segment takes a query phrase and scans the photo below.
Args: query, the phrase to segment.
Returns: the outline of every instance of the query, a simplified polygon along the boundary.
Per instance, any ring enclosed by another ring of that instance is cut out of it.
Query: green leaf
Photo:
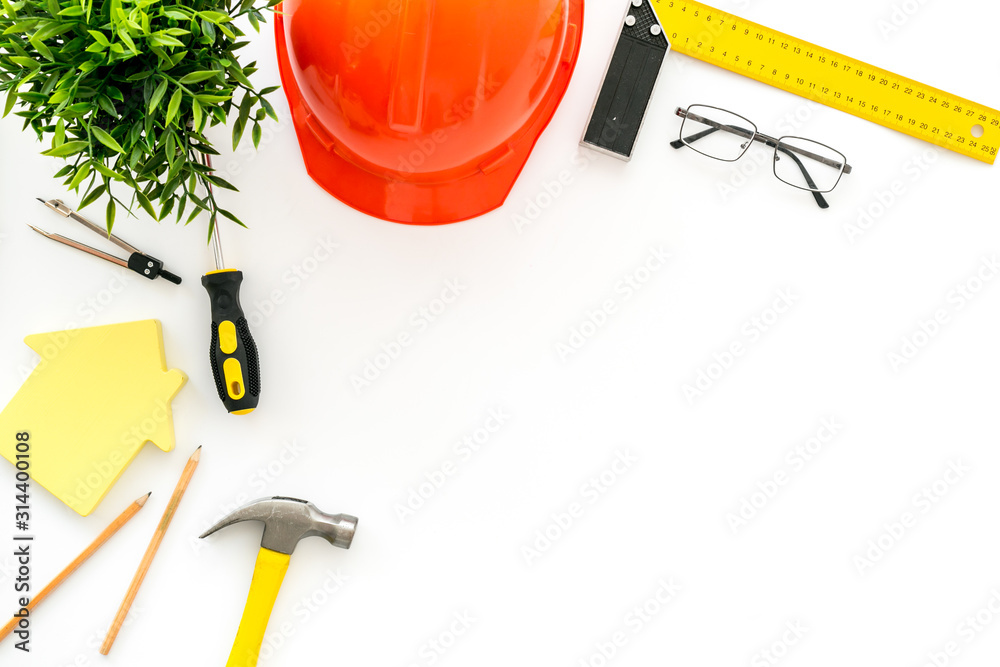
[[[91,163],[94,169],[100,173],[106,178],[118,181],[123,181],[123,176],[109,168],[102,162],[98,160],[92,160]]]
[[[98,95],[98,104],[107,114],[113,118],[118,118],[118,113],[110,98],[104,95]]]
[[[114,225],[116,214],[116,206],[115,201],[112,197],[108,202],[106,209],[106,221],[108,234],[110,235]]]
[[[211,183],[216,186],[225,189],[234,191],[238,191],[237,188],[227,181],[213,174],[204,174],[203,177]]]
[[[176,200],[172,197],[165,200],[165,202],[161,208],[158,220],[163,220],[172,210]]]
[[[136,122],[132,127],[129,133],[128,143],[136,145],[136,147],[140,147],[139,141],[142,134],[142,125]]]
[[[177,142],[174,132],[170,131],[167,134],[164,151],[169,164],[173,166],[177,161],[180,156],[177,150]]]
[[[8,91],[2,116],[6,117],[14,107],[18,99],[18,85],[12,85]]]
[[[191,143],[191,147],[195,150],[204,154],[211,155],[215,156],[220,155],[219,151],[215,150],[211,145],[199,143]],[[196,164],[193,166],[197,167],[200,166]]]
[[[164,121],[164,125],[170,125],[173,121],[180,107],[183,94],[182,89],[178,87],[174,92],[169,101]]]
[[[88,34],[92,36],[96,42],[100,44],[104,47],[110,47],[110,42],[106,35],[100,31],[92,30],[88,30]]]
[[[121,145],[106,131],[94,125],[91,129],[94,136],[104,145],[119,153],[123,153],[125,152]]]
[[[246,225],[238,218],[233,214],[227,210],[220,208],[219,207],[218,212],[219,213],[242,227],[246,228]]]
[[[166,91],[168,82],[166,79],[162,79],[152,94],[148,107],[148,115],[152,116],[162,99]]]
[[[203,35],[202,41],[209,44],[214,44],[216,37],[216,33],[214,25],[210,22],[202,18],[200,25]]]
[[[128,33],[126,29],[120,29],[118,32],[118,37],[133,54],[138,54],[139,52],[134,42],[131,37]]]
[[[89,147],[89,143],[85,141],[69,141],[55,148],[49,149],[41,154],[53,157],[67,157],[81,152]]]
[[[185,50],[176,51],[171,55],[169,61],[171,67],[175,66],[188,57],[188,50],[184,49]]]
[[[195,99],[204,104],[208,105],[212,105],[231,100],[231,95],[213,95],[201,94],[195,96]]]
[[[148,215],[154,219],[159,219],[150,201],[145,194],[140,191],[136,191],[135,194],[137,200],[140,206],[146,211]]]
[[[202,130],[203,114],[201,105],[196,99],[192,101],[192,121],[195,132],[201,132]]]
[[[41,63],[32,58],[24,56],[11,56],[10,60],[14,63],[33,70],[41,68]]]
[[[48,60],[54,62],[55,60],[51,50],[41,41],[33,37],[28,40],[42,56]]]
[[[143,146],[140,144],[135,144],[130,154],[128,162],[129,169],[133,172],[136,172],[139,162],[143,156]]]
[[[217,76],[221,73],[214,70],[203,70],[189,73],[180,79],[178,83],[185,85],[200,82]]]
[[[38,19],[30,19],[24,21],[18,22],[11,25],[3,31],[2,35],[23,33],[35,28],[39,22]]]
[[[237,149],[245,129],[245,123],[238,118],[234,123],[232,133],[233,151]]]
[[[31,37],[37,40],[44,41],[72,30],[73,26],[71,22],[49,21],[43,24]]]
[[[200,17],[214,24],[218,25],[232,21],[232,17],[225,13],[214,11],[203,11],[197,13]]]
[[[269,117],[278,122],[278,117],[271,103],[262,97],[259,100],[261,106]]]
[[[241,123],[245,124],[248,120],[254,101],[250,93],[246,93],[241,101],[239,111],[239,119]]]
[[[154,44],[158,46],[171,47],[183,47],[185,44],[175,37],[160,32],[149,36],[148,40],[150,44]]]
[[[60,16],[73,17],[82,16],[86,13],[83,7],[76,5],[78,6],[72,6],[61,10],[59,13]]]
[[[252,88],[253,85],[240,68],[236,66],[230,66],[227,70],[229,75],[248,88]]]
[[[262,134],[262,130],[260,124],[255,121],[252,130],[252,137],[253,143],[255,148],[259,148],[259,146]]]
[[[53,149],[65,143],[65,122],[63,118],[59,118],[56,124],[53,139]]]
[[[107,189],[106,185],[103,184],[91,190],[85,195],[79,206],[80,210],[86,207],[101,197]],[[94,166],[97,166],[95,162]]]
[[[76,191],[85,178],[90,174],[91,170],[90,163],[86,162],[77,169],[76,173],[68,185],[69,189]]]

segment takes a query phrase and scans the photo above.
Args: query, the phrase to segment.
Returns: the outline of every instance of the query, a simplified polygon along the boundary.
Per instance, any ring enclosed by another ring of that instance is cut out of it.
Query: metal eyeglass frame
[[[753,141],[761,142],[767,146],[775,149],[774,163],[774,174],[780,181],[793,187],[811,192],[820,208],[826,209],[830,206],[822,195],[835,189],[843,175],[851,173],[852,167],[846,163],[846,156],[835,149],[819,142],[801,137],[784,136],[777,139],[758,132],[756,124],[744,117],[722,108],[698,104],[683,108],[677,108],[676,115],[682,118],[708,125],[710,128],[684,138],[682,125],[679,139],[670,143],[671,147],[678,149],[686,146],[705,156],[722,161],[735,162],[743,157]],[[730,160],[714,156],[699,150],[691,144],[721,129],[722,130],[747,139],[739,156]],[[840,170],[836,181],[828,190],[820,190],[797,154]],[[801,187],[782,179],[777,173],[778,152],[785,154],[795,162],[809,187]],[[752,133],[743,128],[723,124],[690,112],[691,107],[700,107],[717,110],[738,117],[754,128]],[[795,146],[781,143],[786,139],[801,139],[815,143],[843,157],[843,161],[836,161]]]

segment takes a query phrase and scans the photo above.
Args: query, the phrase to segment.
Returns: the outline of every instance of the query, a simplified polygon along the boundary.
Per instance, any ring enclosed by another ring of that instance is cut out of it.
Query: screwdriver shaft
[[[214,226],[212,240],[213,249],[216,266],[216,270],[222,271],[225,267],[225,263],[222,250],[219,228],[218,220],[216,220]],[[202,163],[211,170],[212,166],[211,156],[202,152]],[[213,192],[212,184],[208,179],[204,179],[209,193]]]

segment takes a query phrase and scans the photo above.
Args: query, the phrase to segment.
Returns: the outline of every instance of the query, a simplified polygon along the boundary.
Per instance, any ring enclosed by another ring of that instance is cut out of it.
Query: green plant
[[[205,127],[225,123],[233,109],[238,111],[232,130],[234,150],[249,125],[255,147],[261,138],[260,120],[277,115],[264,96],[277,87],[256,91],[248,78],[256,71],[255,62],[242,67],[236,53],[247,44],[233,20],[244,16],[256,31],[264,19],[263,12],[277,4],[277,0],[0,0],[0,94],[4,117],[15,108],[42,141],[51,134],[51,147],[42,154],[70,160],[55,176],[76,192],[86,182],[80,209],[107,195],[106,222],[110,233],[118,206],[131,210],[135,203],[158,220],[174,212],[178,221],[184,220],[185,208],[191,206],[185,225],[203,211],[210,213],[209,236],[220,214],[242,225],[234,214],[218,206],[209,184],[235,191],[235,187],[202,165],[202,155],[219,155],[204,135]],[[112,192],[113,181],[133,189],[131,202],[125,203]]]

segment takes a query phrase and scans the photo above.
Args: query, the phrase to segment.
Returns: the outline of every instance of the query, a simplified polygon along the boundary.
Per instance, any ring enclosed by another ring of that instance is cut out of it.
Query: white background
[[[971,635],[963,625],[999,591],[997,381],[1000,286],[989,282],[960,309],[948,295],[1000,251],[996,169],[676,54],[666,63],[632,163],[596,156],[577,146],[625,8],[619,0],[588,3],[582,53],[569,91],[504,207],[479,219],[441,228],[416,228],[369,219],[328,196],[305,175],[290,122],[268,126],[263,147],[229,155],[227,130],[217,131],[221,168],[244,192],[221,195],[251,229],[224,228],[226,257],[246,274],[243,297],[262,356],[261,408],[246,418],[224,414],[208,368],[209,310],[199,278],[213,264],[202,221],[188,227],[122,218],[115,231],[185,278],[182,286],[136,279],[107,302],[116,268],[35,236],[25,222],[101,245],[101,240],[39,206],[34,196],[72,198],[50,177],[59,166],[12,117],[0,122],[0,401],[7,402],[36,358],[21,340],[29,333],[153,318],[163,323],[168,363],[191,378],[174,401],[177,450],[167,455],[148,444],[94,514],[84,520],[38,487],[34,492],[35,584],[42,586],[138,495],[154,492],[145,509],[35,613],[31,656],[0,645],[2,665],[222,665],[228,656],[249,584],[261,529],[246,523],[199,542],[195,536],[235,504],[262,495],[293,495],[361,518],[354,547],[342,552],[317,539],[300,543],[275,608],[261,665],[761,665],[790,622],[805,629],[779,662],[783,665],[899,664],[917,667],[955,640],[953,665],[994,665],[1000,648],[1000,618]],[[994,40],[1000,5],[982,0],[909,2],[915,14],[887,38],[878,28],[894,11],[889,0],[805,3],[788,0],[720,0],[724,9],[988,105],[1000,108]],[[770,135],[790,130],[840,148],[854,165],[823,210],[751,161],[743,169],[667,147],[678,131],[676,105],[709,103],[742,112]],[[201,444],[202,462],[111,656],[96,653],[188,455]],[[940,308],[949,320],[911,362],[895,370],[887,357]],[[681,391],[737,340],[747,350],[693,405]],[[414,340],[370,386],[356,392],[350,379],[402,332]],[[556,349],[608,298],[618,309],[579,352],[562,360]],[[735,532],[726,518],[779,471],[789,478],[749,522]],[[898,179],[906,191],[854,242],[845,230]],[[455,473],[405,522],[397,513],[411,492],[451,461]],[[614,286],[645,263],[652,247],[673,256],[628,300]],[[742,330],[772,304],[781,289],[794,295],[794,306],[754,342]],[[817,432],[825,418],[844,425],[800,470],[785,457]],[[424,332],[410,318],[438,297],[449,279],[466,287]],[[484,424],[492,409],[510,417],[467,461],[454,446]],[[259,87],[278,83],[270,27],[247,50],[260,60]],[[583,512],[534,559],[524,554],[574,502]],[[2,465],[0,544],[13,529],[13,467]],[[928,506],[913,498],[945,475],[951,461],[969,469]],[[594,502],[590,483],[621,454],[635,460]],[[640,624],[630,615],[671,579],[681,590]],[[13,609],[10,549],[1,547],[0,601]],[[862,573],[857,562],[881,536],[886,552]],[[882,534],[909,511],[917,522],[897,540]],[[573,181],[553,202],[542,195],[564,169]],[[531,202],[548,204],[532,224],[516,228]],[[626,643],[607,661],[599,648],[620,632]],[[474,619],[458,638],[449,635],[456,614]],[[309,260],[325,241],[338,246],[326,262]],[[271,98],[285,119],[288,107],[280,93]],[[289,278],[304,266],[312,270],[304,282]]]

